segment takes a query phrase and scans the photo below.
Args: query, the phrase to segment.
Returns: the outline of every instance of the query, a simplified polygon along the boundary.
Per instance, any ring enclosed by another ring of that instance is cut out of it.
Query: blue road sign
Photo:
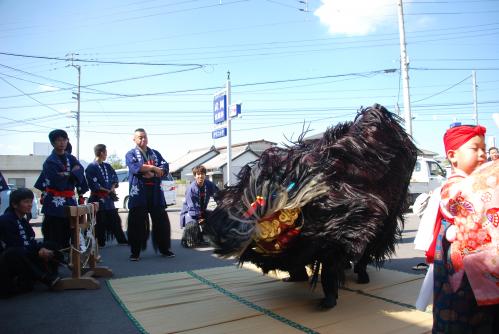
[[[241,105],[240,103],[238,104],[233,104],[230,106],[229,113],[229,117],[231,118],[236,117],[241,114]]]
[[[225,127],[217,129],[212,132],[212,139],[216,139],[218,138],[225,137],[227,134],[227,129],[228,128]]]
[[[227,119],[227,96],[225,90],[215,94],[213,104],[213,111],[214,123],[217,124],[225,122]]]

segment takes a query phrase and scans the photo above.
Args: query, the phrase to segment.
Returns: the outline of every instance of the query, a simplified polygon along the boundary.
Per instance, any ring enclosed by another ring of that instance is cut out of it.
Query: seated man
[[[27,218],[31,210],[34,195],[31,190],[25,188],[21,188],[11,192],[9,200],[9,205],[4,214],[0,216],[0,296],[7,297],[20,292],[24,292],[32,290],[35,281],[40,281],[52,289],[61,279],[57,274],[57,268],[58,264],[55,255],[54,248],[44,244],[38,243],[35,239],[35,234]]]
[[[206,167],[199,165],[192,169],[193,175],[195,179],[186,190],[184,204],[180,216],[181,229],[185,227],[181,242],[182,246],[189,248],[199,246],[206,245],[206,243],[203,239],[202,234],[202,226],[205,222],[207,211],[207,206],[211,197],[215,197],[219,190],[214,183],[206,179]]]

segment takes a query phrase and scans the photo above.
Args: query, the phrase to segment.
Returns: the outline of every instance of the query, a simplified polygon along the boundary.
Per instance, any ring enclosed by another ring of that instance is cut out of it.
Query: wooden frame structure
[[[72,236],[70,256],[71,256],[72,277],[62,278],[60,282],[57,284],[56,289],[62,290],[71,289],[96,289],[100,288],[100,282],[93,277],[110,277],[114,274],[108,267],[97,267],[98,253],[98,247],[95,241],[92,246],[94,250],[90,250],[89,259],[86,267],[82,268],[80,253],[80,231],[83,229],[88,229],[90,225],[89,219],[93,214],[94,218],[99,206],[97,203],[82,205],[66,207],[68,218],[69,216]],[[95,237],[95,232],[93,228],[91,232]]]

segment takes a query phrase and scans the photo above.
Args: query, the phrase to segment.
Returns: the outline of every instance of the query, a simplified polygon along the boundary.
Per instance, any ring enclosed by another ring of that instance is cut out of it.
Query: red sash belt
[[[156,184],[153,182],[144,182],[144,185],[149,186],[153,186]]]
[[[103,190],[98,190],[100,191],[91,192],[92,197],[93,196],[96,196],[100,198],[105,198],[109,196],[109,193]]]
[[[69,198],[73,197],[75,194],[75,192],[71,190],[68,190],[62,191],[50,188],[46,188],[46,192],[54,196],[60,197]]]

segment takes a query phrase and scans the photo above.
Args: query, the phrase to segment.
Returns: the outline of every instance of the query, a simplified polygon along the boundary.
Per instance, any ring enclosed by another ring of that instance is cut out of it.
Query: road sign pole
[[[228,114],[227,121],[227,180],[226,184],[231,186],[231,174],[232,176],[231,169],[232,154],[231,141],[231,118]],[[231,91],[230,72],[227,72],[227,76],[226,89],[227,99],[226,103],[227,109],[231,106]]]

